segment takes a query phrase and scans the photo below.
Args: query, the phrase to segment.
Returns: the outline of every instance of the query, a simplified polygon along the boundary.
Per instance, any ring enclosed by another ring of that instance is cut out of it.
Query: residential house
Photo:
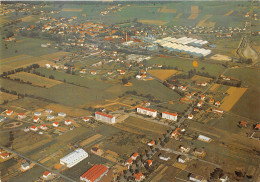
[[[194,155],[201,158],[205,157],[206,153],[206,151],[200,148],[195,148],[193,152]]]
[[[46,170],[43,174],[43,178],[46,179],[47,179],[51,176],[51,172],[47,171]]]
[[[88,122],[90,118],[89,117],[85,117],[82,119],[84,122]]]
[[[148,145],[149,146],[154,146],[155,144],[155,140],[153,140],[149,142]]]
[[[34,117],[33,120],[33,122],[37,123],[38,122],[40,118],[38,117]]]
[[[188,117],[188,119],[193,119],[193,115],[191,114],[189,114]]]
[[[130,157],[134,160],[136,160],[139,155],[137,152],[135,153]]]
[[[5,152],[3,153],[0,154],[0,155],[2,159],[6,159],[10,157],[9,153]]]
[[[47,128],[46,124],[44,124],[40,126],[40,129],[45,130],[47,130]]]
[[[147,165],[150,167],[152,164],[152,160],[148,159],[150,160],[147,160]]]
[[[21,165],[22,170],[24,170],[24,171],[29,169],[30,168],[30,164],[27,162]]]
[[[185,163],[190,160],[189,159],[186,155],[185,155],[180,155],[177,157],[177,161],[180,163]]]
[[[34,116],[40,117],[38,116],[41,116],[41,112],[36,112],[35,111]]]
[[[18,115],[18,119],[21,119],[19,120],[26,118],[26,115],[23,113],[19,113]]]
[[[135,180],[136,182],[140,182],[145,179],[145,176],[141,173],[136,173],[138,174],[134,174]]]
[[[59,122],[54,122],[53,125],[54,127],[58,127],[59,126]]]
[[[69,125],[72,123],[71,120],[67,119],[69,120],[65,120],[64,124],[68,126]]]
[[[59,111],[58,116],[62,117],[66,117],[66,113],[60,112]]]
[[[5,111],[6,115],[11,116],[13,113],[13,111],[11,110],[7,110]]]
[[[31,126],[30,129],[30,130],[35,131],[39,130],[37,129],[39,128],[35,126]]]

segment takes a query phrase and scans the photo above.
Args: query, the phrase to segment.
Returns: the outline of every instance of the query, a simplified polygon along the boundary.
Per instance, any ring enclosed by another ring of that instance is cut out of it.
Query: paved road
[[[22,158],[26,159],[26,160],[36,164],[37,165],[43,168],[44,168],[49,171],[53,173],[58,175],[59,176],[63,178],[67,181],[75,182],[76,181],[62,174],[55,170],[53,170],[39,163],[38,162],[31,159],[25,156],[14,151],[10,149],[0,145],[0,147],[7,151],[17,155],[18,156]]]

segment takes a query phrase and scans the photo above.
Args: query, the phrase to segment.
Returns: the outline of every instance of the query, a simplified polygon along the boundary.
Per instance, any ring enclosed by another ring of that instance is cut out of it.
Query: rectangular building
[[[64,165],[69,168],[70,168],[77,164],[83,160],[88,157],[88,153],[83,150],[84,149],[78,148],[80,149],[77,149],[64,157],[60,159],[60,164]]]
[[[100,180],[103,176],[107,174],[108,170],[108,167],[100,164],[98,165],[96,164],[92,167],[86,172],[82,175],[81,174],[80,179],[81,181],[90,182],[96,182]]]
[[[176,113],[162,112],[162,118],[170,120],[177,121],[177,117],[179,115],[175,112]]]
[[[143,107],[137,107],[137,113],[140,113],[141,114],[150,116],[155,117],[157,116],[157,111],[155,110]]]
[[[102,121],[112,124],[116,123],[115,122],[115,117],[111,115],[105,113],[99,112],[95,112],[95,119],[98,120]]]

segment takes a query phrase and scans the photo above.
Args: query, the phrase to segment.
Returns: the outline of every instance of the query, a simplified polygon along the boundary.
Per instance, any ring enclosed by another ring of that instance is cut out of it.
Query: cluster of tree
[[[217,82],[215,83],[226,85],[228,86],[241,87],[242,81],[241,80],[237,81],[234,80],[230,81],[221,80],[217,80]]]
[[[254,61],[250,58],[246,59],[247,58],[240,58],[238,62],[241,63],[252,64],[253,62]]]
[[[24,71],[24,72],[28,72],[33,69],[39,68],[40,67],[39,64],[34,64],[30,65],[24,68],[22,67],[12,70],[11,70],[7,72],[3,72],[1,75],[0,73],[0,77],[5,77],[9,75]]]

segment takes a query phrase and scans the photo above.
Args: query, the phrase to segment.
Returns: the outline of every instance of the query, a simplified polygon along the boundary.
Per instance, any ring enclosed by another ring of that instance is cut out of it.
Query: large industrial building
[[[99,165],[95,164],[95,165],[82,175],[81,175],[80,179],[81,181],[90,182],[98,182],[103,176],[107,174],[108,170],[108,167],[100,164]]]
[[[77,164],[83,160],[88,157],[88,153],[83,150],[84,149],[78,148],[80,149],[77,149],[64,157],[60,159],[60,164],[64,165],[69,168],[70,168]]]
[[[177,121],[177,118],[178,114],[176,113],[162,112],[162,118],[164,118],[170,120]]]
[[[157,116],[157,111],[155,110],[143,107],[137,107],[137,111],[138,113],[150,116],[155,117]]]
[[[204,45],[208,44],[208,41],[205,41],[191,38],[185,37],[179,38],[179,39],[171,37],[167,37],[165,38],[156,40],[156,41],[153,42],[156,43],[168,50],[171,51],[178,52],[182,52],[190,55],[199,56],[206,56],[210,54],[211,54],[211,50],[202,48],[199,47],[202,47]],[[194,46],[198,46],[198,47],[194,47]]]
[[[112,124],[116,123],[115,122],[115,117],[111,115],[105,113],[99,112],[95,112],[95,119],[98,120],[102,121]]]

